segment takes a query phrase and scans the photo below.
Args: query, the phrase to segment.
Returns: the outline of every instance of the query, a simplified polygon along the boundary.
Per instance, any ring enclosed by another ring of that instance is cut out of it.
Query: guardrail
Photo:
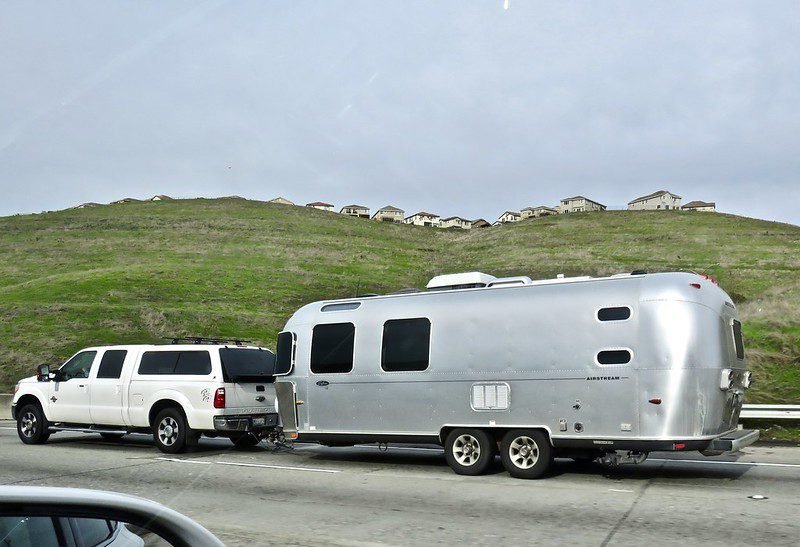
[[[744,404],[740,414],[740,418],[749,419],[775,419],[800,420],[800,405],[779,405],[757,404]]]

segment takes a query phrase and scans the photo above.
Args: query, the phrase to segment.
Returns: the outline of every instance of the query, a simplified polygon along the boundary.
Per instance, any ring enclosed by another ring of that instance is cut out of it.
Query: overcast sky
[[[84,202],[167,194],[179,197],[240,195],[260,200],[282,195],[299,203],[321,200],[336,204],[397,205],[410,214],[419,210],[493,220],[504,210],[557,202],[560,198],[580,193],[615,208],[657,189],[669,189],[689,200],[715,201],[721,211],[800,224],[800,2],[595,2],[510,0],[506,11],[503,0],[405,1],[162,1],[2,2],[0,19],[0,215],[58,209]]]

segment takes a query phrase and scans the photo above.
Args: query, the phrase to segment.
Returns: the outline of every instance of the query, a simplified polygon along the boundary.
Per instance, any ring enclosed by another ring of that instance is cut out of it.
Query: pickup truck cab
[[[43,444],[54,431],[96,432],[108,439],[116,439],[133,432],[151,432],[159,449],[168,453],[175,453],[195,444],[201,435],[229,437],[237,446],[253,446],[277,426],[274,384],[275,355],[267,349],[253,346],[216,344],[165,344],[92,347],[81,350],[55,371],[41,364],[36,376],[24,379],[16,385],[11,414],[16,420],[19,437],[26,444]]]

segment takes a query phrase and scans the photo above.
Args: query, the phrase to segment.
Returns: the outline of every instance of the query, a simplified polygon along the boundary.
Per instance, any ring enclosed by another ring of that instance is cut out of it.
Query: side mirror
[[[49,365],[45,364],[42,364],[37,367],[37,381],[50,381],[50,374]]]

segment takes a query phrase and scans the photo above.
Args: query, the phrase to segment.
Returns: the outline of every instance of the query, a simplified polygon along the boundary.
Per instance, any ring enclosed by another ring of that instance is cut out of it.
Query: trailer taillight
[[[706,274],[700,274],[701,277],[708,280],[713,284],[715,285],[719,285],[717,281],[713,278],[710,276]]]
[[[225,408],[225,388],[217,388],[215,393],[214,398],[213,404],[214,408]]]
[[[685,443],[674,443],[674,450],[681,450],[685,449]]]

